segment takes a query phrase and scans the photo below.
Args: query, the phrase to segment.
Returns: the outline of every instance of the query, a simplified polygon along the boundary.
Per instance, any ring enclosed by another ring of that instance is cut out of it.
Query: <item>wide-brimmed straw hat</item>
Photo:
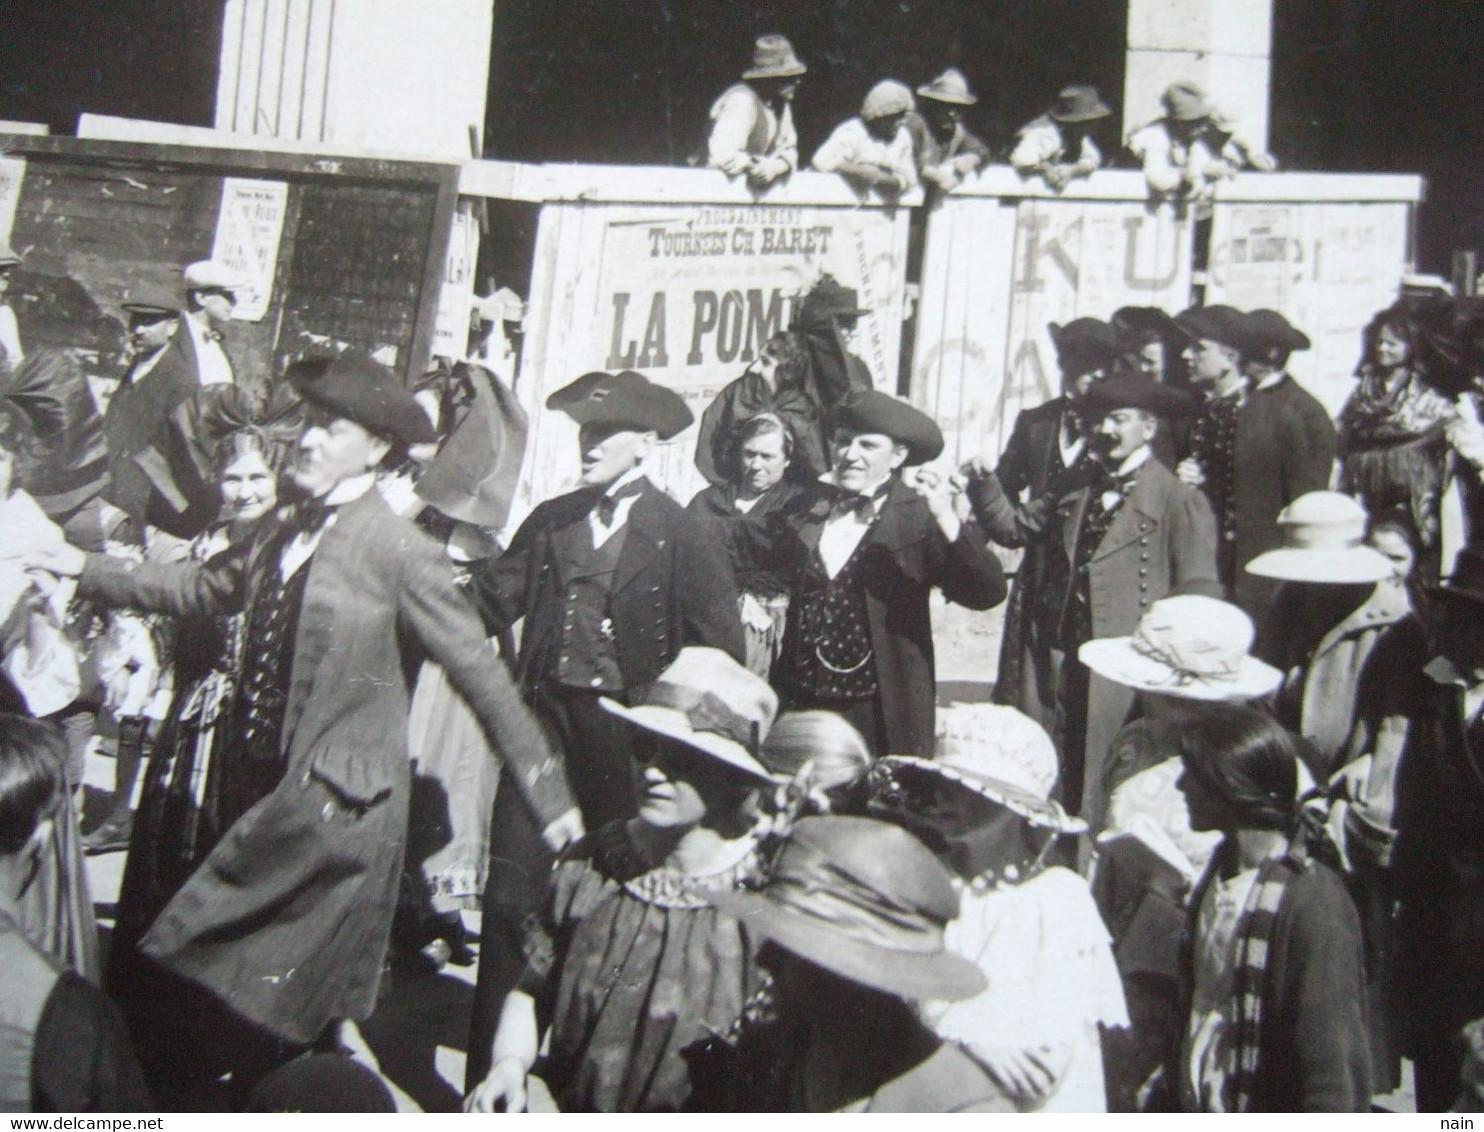
[[[742,79],[747,80],[804,76],[808,68],[798,59],[789,40],[781,34],[766,34],[758,37],[755,43],[752,67],[743,72]]]
[[[1246,565],[1247,571],[1256,575],[1290,581],[1336,584],[1374,583],[1390,576],[1393,568],[1387,558],[1364,543],[1368,514],[1357,500],[1338,492],[1316,491],[1299,497],[1281,511],[1278,518],[1283,540],[1282,548],[1261,554]]]
[[[1195,120],[1211,116],[1213,109],[1203,89],[1194,82],[1182,81],[1171,84],[1161,95],[1161,103],[1167,115],[1174,120],[1183,121]]]
[[[674,662],[646,689],[637,705],[627,706],[605,697],[599,700],[604,709],[650,731],[682,742],[750,775],[771,782],[775,778],[756,756],[777,714],[778,697],[768,683],[718,648],[694,646],[681,649]]]
[[[959,105],[973,105],[978,101],[971,91],[966,77],[956,68],[950,67],[930,82],[918,87],[916,93],[921,97],[936,101]]]
[[[1278,686],[1283,674],[1249,654],[1255,631],[1250,617],[1235,605],[1206,596],[1178,595],[1155,601],[1142,617],[1132,636],[1095,639],[1080,646],[1078,659],[1099,675],[1135,690],[1205,701],[1243,700],[1264,696]]]
[[[940,710],[934,757],[888,756],[881,763],[895,775],[923,774],[954,782],[1023,818],[1032,825],[1070,834],[1086,832],[1086,822],[1067,814],[1059,803],[1050,797],[1058,775],[1058,761],[1053,743],[1041,726],[1012,707],[990,704],[952,704]]]
[[[1111,112],[1094,86],[1078,84],[1066,87],[1059,92],[1057,100],[1047,112],[1047,116],[1058,122],[1074,123],[1095,120],[1110,116]]]
[[[920,841],[898,826],[867,818],[823,816],[799,820],[777,856],[768,885],[758,891],[714,891],[704,894],[711,903],[736,918],[755,936],[769,939],[799,957],[855,982],[911,1000],[963,1000],[982,992],[987,981],[976,965],[944,948],[944,927],[959,914],[959,902],[946,869]]]

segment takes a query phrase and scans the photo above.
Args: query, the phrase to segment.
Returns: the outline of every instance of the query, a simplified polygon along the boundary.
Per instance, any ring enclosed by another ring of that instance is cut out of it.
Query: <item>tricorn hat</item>
[[[1071,123],[1095,120],[1109,116],[1111,112],[1093,85],[1079,85],[1067,86],[1059,92],[1057,100],[1046,113],[1055,121]]]
[[[1095,370],[1106,369],[1116,360],[1119,352],[1119,340],[1109,324],[1099,319],[1080,316],[1063,325],[1053,322],[1048,325],[1048,331],[1057,352],[1059,365],[1065,378],[1076,378]]]
[[[1208,339],[1235,348],[1245,357],[1256,350],[1247,316],[1233,306],[1217,305],[1190,308],[1176,316],[1175,321],[1186,334],[1195,339]]]
[[[1163,93],[1160,101],[1167,116],[1178,121],[1189,121],[1209,117],[1213,110],[1203,89],[1194,82],[1182,81],[1171,84]]]
[[[736,769],[771,783],[773,776],[757,757],[761,742],[766,738],[777,713],[778,697],[768,683],[718,648],[694,646],[682,648],[676,658],[642,694],[637,705],[627,706],[605,697],[599,700],[604,709],[652,732],[675,739]]]
[[[285,372],[286,380],[307,404],[319,406],[355,423],[381,438],[408,446],[437,441],[437,435],[425,412],[392,371],[362,353],[348,351],[337,356],[308,358],[290,363]]]
[[[859,432],[885,435],[908,449],[907,466],[919,465],[934,460],[944,449],[944,437],[938,426],[925,414],[906,402],[877,390],[864,390],[847,393],[828,414],[826,424],[829,431],[844,428]]]
[[[918,87],[916,93],[921,97],[936,101],[960,105],[973,105],[978,101],[970,90],[966,77],[956,68],[950,67],[930,82]]]
[[[1277,519],[1282,533],[1283,547],[1259,555],[1245,566],[1249,574],[1291,581],[1337,584],[1357,584],[1377,582],[1391,575],[1392,566],[1384,556],[1364,543],[1368,512],[1351,496],[1331,491],[1313,491],[1300,496],[1282,510]]]
[[[1126,408],[1138,409],[1163,418],[1178,416],[1192,412],[1194,408],[1192,400],[1180,390],[1140,373],[1119,373],[1093,385],[1085,398],[1089,406],[1095,412],[1107,413]]]
[[[627,370],[613,373],[594,370],[548,396],[545,407],[564,412],[580,425],[593,424],[611,425],[638,431],[654,431],[661,440],[669,440],[683,431],[693,422],[694,416],[682,398],[672,390],[652,382],[637,372]]]
[[[964,1000],[983,991],[986,977],[973,963],[945,948],[944,929],[959,913],[959,902],[946,869],[915,836],[892,824],[868,818],[823,816],[804,818],[795,825],[776,858],[768,884],[758,891],[719,890],[706,893],[706,899],[741,922],[752,935],[767,939],[807,961],[857,983],[910,1000]]]
[[[1253,348],[1259,352],[1278,350],[1286,353],[1310,349],[1312,343],[1308,336],[1296,328],[1279,312],[1264,307],[1248,312],[1246,316],[1249,340]]]
[[[804,76],[808,68],[798,59],[789,40],[781,34],[766,34],[758,37],[755,43],[752,67],[743,72],[742,79],[747,80]]]

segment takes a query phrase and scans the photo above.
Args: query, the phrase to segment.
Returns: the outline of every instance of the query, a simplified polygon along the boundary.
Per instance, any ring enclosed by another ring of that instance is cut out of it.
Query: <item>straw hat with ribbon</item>
[[[605,697],[599,701],[606,710],[652,732],[679,741],[739,770],[771,784],[776,779],[757,757],[777,713],[778,697],[768,683],[717,648],[695,646],[683,648],[669,667],[650,685],[637,705],[627,706]]]
[[[1205,701],[1245,700],[1262,696],[1274,690],[1282,679],[1279,670],[1249,655],[1255,631],[1249,616],[1238,607],[1214,598],[1192,594],[1173,596],[1154,602],[1139,622],[1133,636],[1095,639],[1080,646],[1079,659],[1097,674],[1135,690]]]
[[[1291,581],[1336,584],[1375,583],[1391,575],[1392,567],[1385,557],[1364,543],[1368,515],[1360,503],[1346,494],[1319,490],[1299,497],[1281,511],[1278,518],[1283,540],[1282,548],[1261,554],[1246,565],[1247,571],[1255,575]]]
[[[959,901],[946,868],[914,836],[897,826],[867,818],[825,816],[802,819],[794,828],[775,861],[768,884],[759,891],[711,891],[706,899],[741,922],[754,936],[769,939],[791,953],[854,982],[911,1000],[963,1000],[982,992],[986,978],[973,963],[945,949],[944,927],[959,914]]]

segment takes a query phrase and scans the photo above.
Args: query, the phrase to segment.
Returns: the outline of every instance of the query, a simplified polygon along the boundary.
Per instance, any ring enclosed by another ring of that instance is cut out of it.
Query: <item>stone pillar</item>
[[[1203,86],[1216,105],[1236,119],[1244,135],[1262,149],[1267,146],[1273,0],[1129,0],[1124,108],[1125,135],[1162,114],[1158,96],[1172,82],[1189,79]]]
[[[489,0],[226,0],[215,121],[217,129],[354,149],[466,159],[474,155],[470,131],[482,146],[494,4]]]

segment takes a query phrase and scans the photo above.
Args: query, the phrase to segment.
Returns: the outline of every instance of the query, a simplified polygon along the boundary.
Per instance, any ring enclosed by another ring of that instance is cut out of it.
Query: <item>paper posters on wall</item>
[[[436,316],[432,354],[456,358],[463,356],[467,346],[479,242],[479,227],[469,201],[461,201],[453,217],[445,270]]]
[[[243,273],[249,285],[237,298],[233,319],[258,322],[267,312],[271,298],[279,246],[283,231],[289,187],[283,182],[225,177],[211,258]]]
[[[26,158],[8,157],[0,157],[0,241],[9,243],[26,170]]]

